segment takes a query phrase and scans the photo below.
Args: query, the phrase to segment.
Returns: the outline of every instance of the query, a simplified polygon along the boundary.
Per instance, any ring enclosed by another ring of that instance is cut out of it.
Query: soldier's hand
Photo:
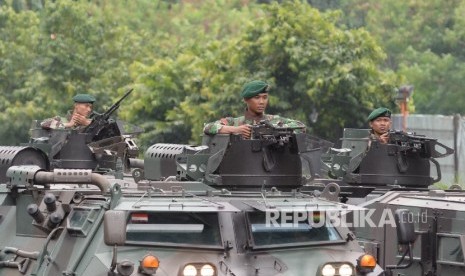
[[[249,125],[239,125],[241,126],[237,126],[236,129],[235,133],[239,134],[245,139],[250,139],[251,135],[252,127]]]
[[[75,126],[75,122],[72,120],[71,120],[63,125],[65,126],[63,127],[67,128],[71,128]]]
[[[220,128],[219,133],[224,134],[239,134],[245,139],[250,139],[251,135],[251,127],[250,125],[230,126],[225,125]]]
[[[379,136],[379,139],[380,143],[384,144],[388,143],[389,139],[389,132],[387,132],[383,133],[383,134]]]
[[[90,124],[90,120],[85,117],[85,116],[78,113],[74,113],[72,117],[72,121],[74,122],[74,126],[86,126]]]

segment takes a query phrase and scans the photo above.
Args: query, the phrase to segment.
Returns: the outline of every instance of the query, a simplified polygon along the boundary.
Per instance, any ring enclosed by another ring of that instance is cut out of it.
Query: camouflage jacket
[[[278,115],[273,115],[265,114],[259,118],[251,118],[246,115],[239,117],[226,117],[221,119],[214,122],[209,123],[205,124],[204,129],[204,133],[210,135],[214,135],[218,133],[221,127],[225,125],[230,126],[237,126],[247,124],[252,125],[256,124],[260,121],[265,120],[270,122],[273,126],[294,128],[296,133],[302,133],[306,132],[306,126],[302,122],[295,120],[282,117]]]
[[[368,138],[371,140],[375,141],[379,139],[377,135],[372,131],[374,130],[370,130],[370,133]]]
[[[72,115],[72,111],[70,109],[67,113],[66,117],[57,116],[43,120],[40,124],[43,129],[65,129],[65,124],[69,122],[71,119]],[[76,126],[71,129],[80,130],[85,128],[85,126]],[[91,116],[91,118],[93,114],[92,112]]]

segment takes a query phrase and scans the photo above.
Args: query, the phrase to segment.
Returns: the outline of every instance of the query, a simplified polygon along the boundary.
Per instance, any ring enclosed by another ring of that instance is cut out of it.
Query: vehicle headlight
[[[334,266],[331,265],[331,264],[327,264],[322,268],[321,275],[324,276],[334,276],[336,272]]]
[[[326,263],[320,266],[318,271],[317,276],[355,276],[354,271],[355,271],[354,267],[351,263],[347,262],[329,262],[331,263]]]
[[[182,270],[178,275],[183,276],[217,276],[217,273],[216,268],[213,264],[209,263],[188,263],[190,264],[186,264]]]
[[[188,265],[184,267],[183,272],[183,276],[197,276],[197,270],[195,266],[191,265]]]
[[[339,275],[342,276],[349,276],[353,275],[353,270],[351,266],[347,264],[344,264],[339,267]]]
[[[207,265],[202,266],[200,273],[201,276],[213,276],[215,274],[215,270],[214,269],[210,264],[205,264]]]

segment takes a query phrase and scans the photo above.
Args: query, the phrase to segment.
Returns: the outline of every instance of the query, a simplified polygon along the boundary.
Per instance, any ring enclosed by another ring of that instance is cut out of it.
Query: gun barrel
[[[132,88],[128,90],[123,97],[122,97],[106,111],[102,116],[104,119],[108,119],[111,114],[118,109],[120,104],[133,90],[133,88]]]
[[[132,88],[128,90],[122,98],[120,98],[115,105],[117,104],[118,105],[134,90],[133,88]]]
[[[120,103],[133,91],[133,87],[125,93],[125,95],[121,98],[102,114],[95,117],[89,125],[84,129],[83,133],[91,134],[86,138],[86,142],[90,142],[93,138],[107,122],[107,121],[110,117],[114,111],[116,111],[119,107]]]

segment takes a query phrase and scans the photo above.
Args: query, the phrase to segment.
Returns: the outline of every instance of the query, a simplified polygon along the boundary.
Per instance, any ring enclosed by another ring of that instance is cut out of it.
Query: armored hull
[[[148,189],[131,188],[133,181],[110,178],[97,189],[83,177],[80,182],[75,178],[64,183],[46,183],[51,186],[46,189],[39,189],[19,180],[9,184],[2,184],[0,213],[2,217],[0,243],[2,247],[2,257],[0,275],[323,275],[321,270],[327,265],[353,271],[351,275],[362,275],[357,273],[357,260],[365,254],[348,228],[324,219],[328,213],[351,211],[351,206],[295,192],[266,191],[245,193],[214,190],[200,183],[180,182],[163,183],[151,182]],[[156,268],[156,273],[142,273],[141,262],[148,255],[156,257],[159,263]],[[9,172],[19,174],[26,169],[32,174],[30,168],[14,167]],[[31,211],[31,205],[36,205],[42,216],[42,221]],[[382,271],[377,265],[372,272],[363,275],[381,275]],[[59,221],[53,221],[53,214],[59,211],[64,215]],[[49,198],[55,198],[55,208],[49,207]],[[83,170],[64,170],[60,173],[78,173]],[[299,213],[300,217],[294,219],[291,215]],[[197,274],[193,274],[192,268],[198,269]],[[304,218],[302,214],[313,214]],[[195,185],[195,191],[188,188]]]
[[[313,156],[304,156],[308,151],[303,136],[296,136],[286,129],[265,129],[259,137],[251,141],[229,136],[210,139],[201,147],[160,145],[149,148],[143,160],[128,159],[123,165],[96,157],[101,151],[91,152],[89,158],[93,162],[79,162],[91,166],[97,161],[95,169],[53,167],[49,169],[33,164],[9,166],[5,175],[8,180],[0,185],[0,244],[1,248],[0,275],[203,275],[383,275],[383,271],[371,256],[366,254],[348,227],[337,221],[341,216],[359,207],[338,202],[338,188],[336,184],[321,193],[303,192],[297,190],[306,180],[301,171],[315,171],[310,161]],[[237,170],[236,162],[242,162],[242,170]],[[55,158],[51,164],[60,164],[60,159]],[[108,146],[106,152],[120,148]],[[244,166],[248,160],[255,160],[248,166]],[[100,166],[101,161],[112,166]],[[124,173],[131,170],[133,175]]]
[[[387,211],[395,212],[395,210],[404,209],[409,210],[411,214],[406,222],[414,223],[415,241],[413,245],[412,260],[404,260],[403,264],[410,264],[404,269],[393,270],[394,273],[400,273],[404,275],[463,275],[465,270],[463,238],[465,234],[464,228],[465,206],[465,191],[437,191],[392,191],[361,205],[369,210],[373,210],[371,218],[376,227],[353,227],[354,232],[364,247],[376,257],[380,265],[384,267],[398,263],[403,252],[394,244],[389,242],[397,237],[397,231],[390,223],[386,223],[386,215]]]

